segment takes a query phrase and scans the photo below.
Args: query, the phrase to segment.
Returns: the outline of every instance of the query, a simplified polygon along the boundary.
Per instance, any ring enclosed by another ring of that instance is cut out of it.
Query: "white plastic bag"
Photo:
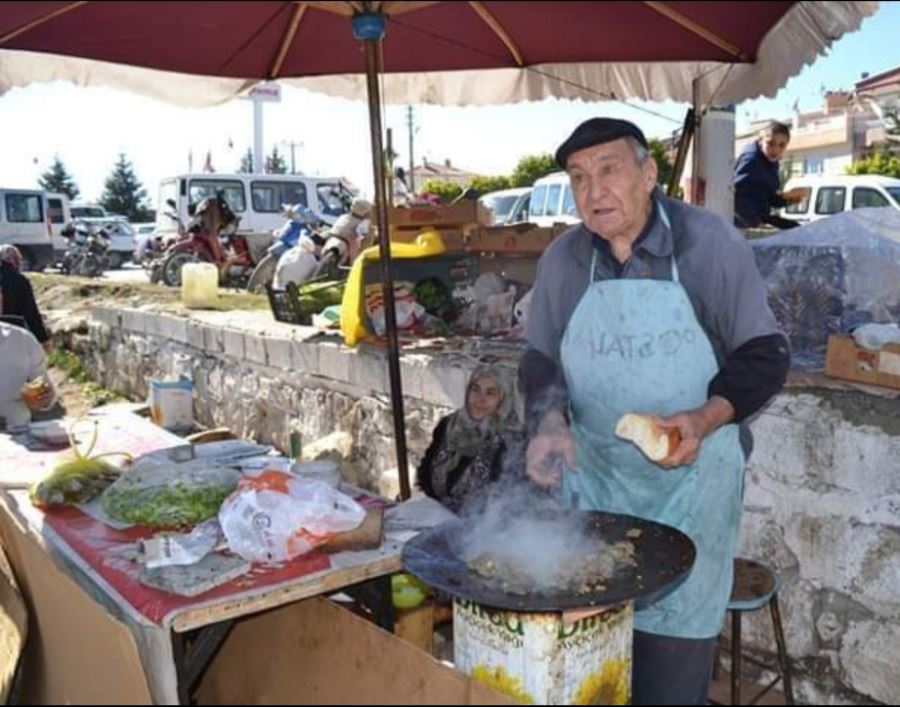
[[[319,260],[316,255],[316,245],[309,237],[301,237],[298,245],[290,249],[282,255],[277,264],[273,280],[273,289],[284,290],[289,282],[299,286],[312,278],[318,269],[319,265]]]
[[[864,348],[877,351],[892,343],[900,344],[900,327],[896,324],[885,324],[869,323],[861,326],[855,329],[852,335],[858,345]]]
[[[416,300],[411,286],[405,283],[396,283],[395,288],[395,309],[397,329],[402,331],[412,329],[425,318],[426,310]],[[380,287],[367,293],[365,306],[376,335],[383,336],[386,332],[384,301]]]
[[[321,482],[302,479],[280,471],[267,471],[255,477],[242,479],[236,491],[224,502],[219,514],[219,521],[231,551],[248,561],[267,564],[281,563],[302,555],[327,542],[337,533],[349,531],[361,525],[365,517],[365,511],[356,501]]]

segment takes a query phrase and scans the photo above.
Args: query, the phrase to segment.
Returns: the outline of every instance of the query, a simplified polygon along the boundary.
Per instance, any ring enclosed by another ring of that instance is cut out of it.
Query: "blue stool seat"
[[[781,587],[781,581],[776,572],[763,564],[742,558],[735,558],[734,563],[734,576],[732,593],[727,608],[732,617],[731,636],[731,705],[741,704],[742,690],[742,662],[746,661],[770,669],[748,656],[743,656],[741,643],[742,625],[741,617],[744,612],[752,612],[768,608],[771,614],[778,659],[778,676],[747,703],[753,706],[780,681],[783,685],[786,703],[794,705],[791,671],[778,600],[778,593]]]
[[[781,588],[781,580],[773,570],[757,562],[737,557],[734,562],[734,583],[730,599],[727,607],[727,611],[755,611],[765,608]]]

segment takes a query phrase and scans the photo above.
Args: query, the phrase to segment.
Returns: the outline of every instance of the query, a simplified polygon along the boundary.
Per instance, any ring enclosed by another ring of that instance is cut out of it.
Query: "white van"
[[[324,222],[332,224],[345,212],[344,202],[350,203],[351,194],[338,178],[311,177],[298,175],[201,173],[181,175],[163,180],[160,184],[157,208],[157,233],[177,232],[178,225],[169,215],[172,211],[169,201],[176,203],[176,213],[182,224],[187,224],[189,220],[188,206],[196,204],[220,191],[232,210],[240,218],[239,232],[247,234],[268,234],[283,225],[282,204],[302,204],[308,207]]]
[[[543,227],[550,227],[557,223],[570,224],[576,224],[581,222],[571,188],[568,175],[564,172],[556,172],[535,181],[531,191],[528,221]]]
[[[23,270],[41,270],[53,262],[53,244],[51,239],[52,231],[47,212],[47,193],[41,190],[0,188],[0,244],[11,244],[17,246],[23,256]]]
[[[492,225],[510,225],[527,221],[529,214],[529,198],[532,190],[529,186],[522,188],[514,188],[496,191],[485,194],[479,200],[484,206],[492,211],[493,217]]]
[[[804,197],[802,201],[785,207],[780,211],[783,217],[803,223],[818,220],[843,211],[871,207],[886,207],[900,210],[900,179],[874,175],[846,175],[842,176],[793,177],[785,186],[785,191],[799,189],[803,191]]]

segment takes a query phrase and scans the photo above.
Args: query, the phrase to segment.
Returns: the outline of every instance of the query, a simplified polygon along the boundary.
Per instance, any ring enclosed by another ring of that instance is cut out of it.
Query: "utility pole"
[[[289,148],[291,156],[291,174],[296,174],[295,148],[299,147],[302,148],[304,142],[284,141],[283,140],[283,144]]]
[[[414,117],[412,104],[407,107],[407,119],[409,138],[409,182],[408,186],[411,195],[415,193],[415,183],[414,170],[415,166],[414,157]]]

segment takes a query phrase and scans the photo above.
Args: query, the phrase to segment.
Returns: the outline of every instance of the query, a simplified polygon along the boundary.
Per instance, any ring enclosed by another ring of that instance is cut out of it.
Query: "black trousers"
[[[798,222],[775,215],[770,215],[765,218],[763,222],[773,226],[776,228],[783,230],[795,228],[801,226]]]
[[[634,631],[632,683],[633,705],[706,705],[712,674],[717,638],[697,640],[660,636]]]

